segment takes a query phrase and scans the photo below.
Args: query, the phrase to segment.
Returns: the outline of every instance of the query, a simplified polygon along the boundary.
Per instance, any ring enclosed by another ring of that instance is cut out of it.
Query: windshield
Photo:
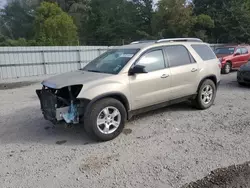
[[[122,69],[128,62],[139,50],[140,49],[113,49],[106,52],[91,62],[83,68],[84,71],[93,72],[97,72],[111,74],[118,74]]]
[[[229,55],[234,53],[235,49],[236,48],[231,47],[228,47],[224,48],[220,48],[216,49],[216,54],[228,54]]]

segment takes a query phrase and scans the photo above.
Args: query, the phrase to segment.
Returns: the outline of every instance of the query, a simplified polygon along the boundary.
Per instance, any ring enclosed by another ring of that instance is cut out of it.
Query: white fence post
[[[101,53],[101,49],[97,49],[98,50],[98,54],[100,57]]]
[[[42,58],[43,70],[44,74],[46,75],[47,74],[46,65],[45,56],[44,51],[41,51]]]
[[[79,49],[77,50],[78,54],[78,69],[79,69],[83,68],[81,66],[81,50]]]

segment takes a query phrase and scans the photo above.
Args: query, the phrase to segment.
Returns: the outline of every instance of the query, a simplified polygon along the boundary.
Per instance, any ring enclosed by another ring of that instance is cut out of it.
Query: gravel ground
[[[201,179],[215,169],[243,163],[250,159],[250,115],[250,101],[249,88],[239,87],[236,81],[236,72],[229,75],[222,76],[222,82],[214,105],[207,111],[197,111],[187,104],[183,103],[135,117],[132,121],[128,122],[125,130],[117,139],[104,143],[96,143],[91,141],[80,126],[65,129],[64,125],[53,127],[51,123],[44,120],[39,108],[39,103],[34,90],[41,87],[39,83],[34,83],[35,78],[25,79],[25,83],[16,86],[0,83],[0,107],[0,187],[23,188],[40,188],[79,187],[83,188],[96,187],[110,188],[115,187],[140,187],[173,188],[180,187],[187,183]]]

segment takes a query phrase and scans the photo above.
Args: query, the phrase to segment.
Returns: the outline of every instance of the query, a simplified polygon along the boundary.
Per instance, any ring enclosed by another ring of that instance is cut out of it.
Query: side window
[[[242,54],[248,54],[248,50],[245,48],[241,48]]]
[[[137,63],[139,65],[141,65],[145,66],[145,70],[148,72],[156,71],[165,68],[165,63],[162,50],[156,50],[147,53],[141,57]]]
[[[185,47],[180,45],[175,45],[177,46],[167,46],[165,49],[167,55],[169,60],[170,67],[182,66],[183,65],[191,64],[191,62],[190,55],[188,51]]]
[[[237,50],[236,48],[235,55],[237,53],[242,54],[241,49],[239,47]]]
[[[204,61],[213,60],[211,59],[216,59],[216,55],[215,54],[212,50],[211,48],[204,44],[195,44],[191,45],[191,46],[202,59]]]

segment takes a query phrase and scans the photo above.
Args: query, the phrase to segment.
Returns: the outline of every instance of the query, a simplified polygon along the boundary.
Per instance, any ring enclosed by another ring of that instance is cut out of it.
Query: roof
[[[158,46],[162,46],[162,44],[170,44],[170,42],[173,43],[184,43],[182,42],[189,43],[202,43],[204,42],[199,39],[195,38],[174,38],[170,39],[166,39],[156,40],[136,41],[131,43],[132,44],[120,46],[118,47],[114,47],[117,49],[142,49],[153,45]]]
[[[148,42],[150,43],[141,43],[133,44],[125,45],[117,47],[115,48],[126,49],[133,49],[131,48],[136,49],[143,49],[144,48],[152,45],[156,43],[152,42]]]

